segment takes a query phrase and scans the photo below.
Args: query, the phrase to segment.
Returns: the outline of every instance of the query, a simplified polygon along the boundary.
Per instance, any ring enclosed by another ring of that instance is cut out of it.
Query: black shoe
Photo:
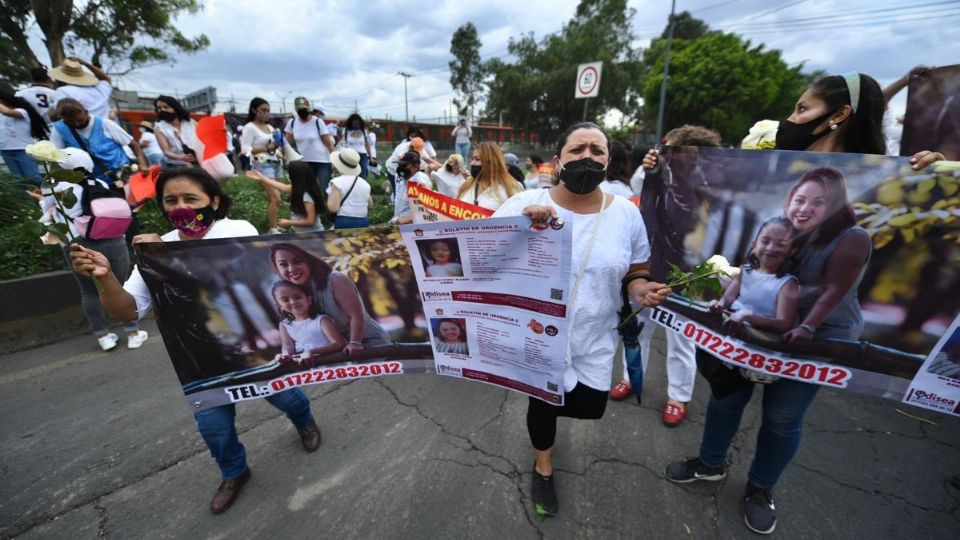
[[[532,473],[532,484],[531,493],[538,519],[551,516],[556,515],[558,511],[558,501],[552,475],[550,476],[544,476],[537,472],[535,466]]]
[[[312,424],[298,430],[304,450],[309,453],[316,451],[321,446],[321,436],[319,428],[315,422],[310,423]]]
[[[771,534],[775,529],[777,520],[776,520],[774,499],[771,490],[757,488],[748,484],[747,491],[744,501],[744,521],[747,527],[752,531],[759,534]]]
[[[726,477],[726,472],[722,467],[718,468],[710,468],[704,465],[698,457],[693,457],[677,461],[668,465],[665,471],[665,475],[668,480],[677,483],[686,483],[703,480],[706,481],[718,481]]]

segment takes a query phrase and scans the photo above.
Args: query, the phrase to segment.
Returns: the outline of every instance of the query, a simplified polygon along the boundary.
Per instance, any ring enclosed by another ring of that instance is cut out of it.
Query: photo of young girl
[[[742,324],[777,333],[783,333],[793,328],[797,320],[800,290],[797,278],[785,272],[788,261],[797,251],[795,244],[798,234],[791,222],[784,217],[775,217],[762,224],[747,256],[747,263],[729,285],[722,299],[711,302],[710,311],[721,313],[729,308],[734,311],[724,323],[724,331],[731,335]],[[771,378],[745,369],[743,375],[756,382],[769,382]]]
[[[417,241],[418,246],[424,267],[426,277],[464,277],[460,257],[459,248],[456,239],[432,239]]]
[[[272,293],[281,321],[279,327],[281,338],[281,352],[277,356],[277,360],[282,363],[295,361],[304,367],[314,367],[314,357],[320,356],[341,351],[346,345],[346,341],[337,329],[333,319],[319,312],[312,301],[310,293],[304,287],[288,281],[281,280],[275,283],[272,289]]]
[[[433,343],[436,352],[441,353],[469,354],[466,332],[466,323],[465,319],[459,318],[435,318],[430,320],[435,338]]]

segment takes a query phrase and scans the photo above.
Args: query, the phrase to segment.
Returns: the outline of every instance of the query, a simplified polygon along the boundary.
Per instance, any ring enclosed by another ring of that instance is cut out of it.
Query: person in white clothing
[[[280,179],[283,175],[279,142],[274,135],[275,128],[269,124],[271,117],[270,106],[267,101],[256,96],[251,101],[248,110],[247,122],[244,126],[240,139],[242,153],[250,157],[251,169],[272,180]],[[268,234],[276,234],[282,232],[277,225],[279,208],[281,201],[280,189],[264,184],[267,197]]]
[[[268,178],[255,170],[247,171],[246,176],[255,179],[266,189],[273,189],[290,195],[290,219],[278,219],[277,226],[282,229],[290,227],[296,232],[304,232],[323,231],[324,229],[319,210],[323,202],[323,197],[317,180],[309,164],[300,159],[289,164],[288,169],[290,184]]]
[[[61,119],[55,122],[50,133],[50,141],[58,148],[62,149],[68,147],[80,148],[90,153],[95,165],[95,171],[98,178],[117,182],[116,172],[129,164],[130,160],[125,147],[129,147],[135,157],[138,167],[142,170],[148,170],[147,161],[138,142],[118,124],[107,118],[101,118],[91,115],[80,102],[71,98],[64,98],[57,102],[57,116]]]
[[[203,158],[205,145],[200,141],[196,133],[197,122],[192,119],[184,106],[175,97],[160,95],[154,102],[155,110],[158,120],[154,126],[156,138],[161,150],[167,161],[167,165],[176,166],[182,166],[199,165]]]
[[[398,224],[408,224],[413,222],[413,213],[407,193],[407,186],[413,182],[429,189],[434,189],[427,175],[420,170],[421,164],[421,155],[417,152],[411,150],[404,154],[400,159],[397,166],[396,203],[394,210],[394,216],[390,222]]]
[[[105,119],[109,119],[110,109],[110,99],[113,89],[111,78],[101,69],[77,57],[68,57],[62,65],[50,70],[49,75],[56,82],[55,101],[59,101],[66,98],[71,98],[79,101],[92,116]],[[51,110],[50,118],[55,121],[60,118],[55,111]],[[84,71],[84,67],[90,70],[93,75]]]
[[[297,116],[286,123],[284,131],[287,140],[290,144],[295,145],[299,153],[303,156],[303,160],[311,165],[319,182],[321,190],[325,191],[332,176],[332,168],[330,155],[335,149],[334,140],[336,132],[336,125],[328,126],[314,111],[322,112],[322,109],[315,108],[306,97],[300,96],[293,101]]]
[[[255,236],[258,231],[248,222],[226,218],[232,202],[214,178],[200,167],[179,167],[163,170],[157,182],[157,205],[175,229],[163,235],[147,234],[135,236],[134,242],[167,242]],[[246,452],[238,437],[235,421],[235,404],[229,404],[204,409],[194,413],[200,433],[221,470],[222,480],[210,503],[211,513],[220,514],[230,508],[252,473],[246,463]],[[146,316],[153,307],[152,297],[138,267],[134,267],[129,278],[122,285],[112,272],[110,263],[101,253],[73,243],[69,250],[74,272],[98,277],[103,285],[99,294],[102,305],[116,318],[125,321],[137,320]],[[317,451],[321,442],[320,431],[311,412],[310,401],[298,387],[265,397],[270,404],[284,412],[297,429],[303,448],[308,452]],[[182,354],[190,356],[192,350],[203,348],[203,344],[192,343],[200,339],[187,335],[179,335],[183,342]],[[177,317],[189,316],[178,312]]]
[[[281,363],[297,362],[300,366],[309,368],[316,366],[312,358],[340,351],[346,346],[347,342],[337,328],[334,320],[321,312],[318,306],[311,301],[312,293],[307,287],[284,280],[279,280],[272,286],[272,294],[281,319],[279,330],[281,338],[281,350],[276,359]]]
[[[600,188],[610,195],[617,195],[629,199],[633,197],[633,193],[628,182],[632,171],[629,156],[625,145],[617,141],[611,141],[609,151],[610,158],[606,172],[606,179],[601,183]]]
[[[361,171],[359,176],[365,179],[368,177],[369,167],[377,165],[376,142],[376,134],[367,129],[366,123],[359,114],[354,113],[347,117],[343,139],[341,143],[344,147],[351,148],[359,154]]]
[[[430,173],[430,177],[436,185],[436,192],[455,198],[460,188],[467,179],[468,175],[463,162],[463,157],[459,154],[452,154],[443,165],[443,167]]]
[[[24,98],[40,115],[49,126],[52,122],[50,115],[51,111],[55,108],[56,97],[52,79],[49,77],[47,69],[43,67],[40,67],[31,69],[31,76],[32,82],[30,86],[16,92],[15,96]]]
[[[339,175],[332,179],[327,191],[327,209],[336,214],[334,226],[337,230],[356,228],[361,228],[369,226],[368,213],[373,204],[370,185],[360,174],[360,164],[361,156],[354,150],[349,147],[331,154],[332,165],[337,171]]]
[[[143,121],[138,124],[141,134],[139,142],[144,153],[148,161],[150,166],[157,165],[163,165],[166,161],[166,157],[161,149],[154,131],[154,125],[147,121]]]
[[[527,427],[534,450],[535,462],[532,478],[532,499],[537,511],[552,515],[557,513],[558,506],[551,456],[556,436],[557,418],[561,416],[589,419],[601,418],[605,410],[618,340],[616,329],[618,313],[622,305],[621,290],[625,289],[634,302],[650,307],[661,304],[671,291],[662,284],[651,281],[649,275],[650,250],[643,221],[635,206],[622,198],[609,196],[597,188],[603,180],[608,158],[608,142],[602,127],[586,122],[571,127],[561,136],[554,162],[559,172],[560,184],[552,188],[523,191],[507,200],[495,213],[494,217],[528,215],[535,224],[546,225],[550,220],[563,219],[563,226],[573,227],[573,242],[568,301],[570,320],[565,372],[563,377],[564,405],[558,407],[530,397],[527,413]]]
[[[479,144],[473,152],[470,167],[470,178],[460,188],[457,193],[457,198],[462,201],[491,210],[497,210],[507,199],[523,190],[523,184],[517,180],[509,173],[503,153],[497,145],[491,142],[484,142]]]
[[[472,131],[465,119],[460,119],[457,125],[452,129],[452,137],[454,138],[455,142],[456,153],[462,156],[469,156],[472,133]]]
[[[5,91],[0,91],[0,153],[6,166],[15,177],[23,178],[38,187],[42,179],[36,162],[26,154],[25,148],[34,143],[34,139],[42,140],[47,138],[49,131],[47,124],[36,110],[23,98],[15,96]]]

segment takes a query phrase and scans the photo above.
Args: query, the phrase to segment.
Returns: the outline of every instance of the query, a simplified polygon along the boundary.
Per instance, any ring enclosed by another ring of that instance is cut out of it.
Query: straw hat
[[[360,159],[359,154],[354,150],[350,148],[345,148],[339,151],[336,151],[331,154],[331,164],[343,175],[348,175],[355,176],[361,174]]]
[[[154,128],[153,124],[151,122],[144,120],[145,121],[141,121],[138,125],[139,127],[151,130],[155,129]]]
[[[84,70],[83,65],[74,60],[66,59],[61,66],[50,69],[48,73],[55,80],[61,82],[78,86],[95,86],[99,79]]]

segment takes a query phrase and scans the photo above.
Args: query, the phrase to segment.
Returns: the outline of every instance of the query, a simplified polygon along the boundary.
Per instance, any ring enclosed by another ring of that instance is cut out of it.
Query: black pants
[[[527,426],[532,445],[539,451],[544,451],[553,447],[556,435],[557,417],[565,417],[583,419],[598,419],[603,416],[608,400],[608,392],[594,389],[579,382],[572,391],[565,393],[564,406],[555,406],[535,398],[529,398],[527,417]]]

